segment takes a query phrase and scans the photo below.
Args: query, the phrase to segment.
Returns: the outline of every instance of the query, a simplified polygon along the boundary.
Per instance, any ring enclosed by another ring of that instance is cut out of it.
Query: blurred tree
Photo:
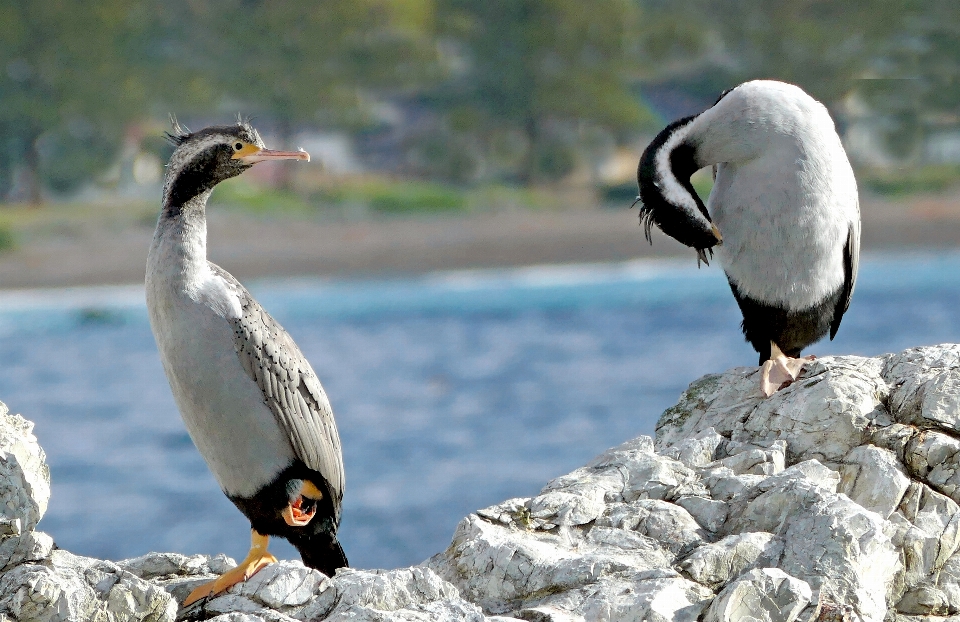
[[[289,148],[295,125],[360,125],[374,110],[373,90],[413,88],[435,71],[436,50],[432,39],[433,0],[330,0],[308,3],[291,0],[182,0],[179,10],[187,13],[179,18],[176,11],[168,12],[183,29],[180,61],[189,66],[202,62],[201,72],[222,91],[221,103],[232,101],[245,111],[262,113],[272,120],[281,145]]]
[[[929,0],[901,16],[898,32],[887,39],[865,78],[858,86],[858,94],[879,119],[879,125],[883,128],[887,151],[903,160],[922,158],[921,147],[928,136],[944,129],[956,131],[960,128],[960,4],[952,0]]]
[[[834,104],[840,101],[869,67],[884,42],[901,27],[899,20],[904,10],[919,0],[855,0],[847,2],[834,2],[829,0],[695,0],[683,5],[719,36],[721,44],[713,53],[713,61],[722,68],[734,84],[754,78],[773,78],[797,84],[822,101]]]
[[[525,138],[525,155],[519,165],[519,181],[529,183],[541,175],[558,177],[570,170],[583,127],[596,126],[613,133],[638,130],[652,117],[630,90],[638,59],[636,39],[641,29],[639,10],[633,0],[598,0],[588,3],[577,0],[438,0],[438,21],[454,70],[444,87],[434,94],[435,105],[458,119],[470,119],[461,128],[503,143],[505,133],[516,132]]]
[[[842,122],[847,103],[854,98],[870,107],[866,114],[876,118],[876,125],[884,130],[890,152],[901,157],[914,153],[932,126],[946,122],[956,124],[960,114],[960,4],[953,0],[855,0],[848,2],[825,0],[693,0],[679,5],[661,0],[642,0],[649,13],[677,17],[701,31],[703,45],[685,48],[687,82],[706,82],[716,91],[754,78],[773,78],[797,84],[828,105]]]
[[[4,0],[0,5],[0,198],[9,198],[16,184],[20,198],[38,204],[41,199],[41,183],[57,191],[69,191],[101,170],[112,160],[120,146],[125,123],[140,113],[146,98],[145,77],[134,70],[133,62],[143,34],[138,25],[146,23],[137,19],[139,4],[134,0],[107,0],[93,4],[63,0]]]

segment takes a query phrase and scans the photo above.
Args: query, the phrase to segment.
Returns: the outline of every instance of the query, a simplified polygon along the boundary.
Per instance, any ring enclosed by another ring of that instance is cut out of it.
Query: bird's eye
[[[242,143],[239,142],[234,145],[236,151],[240,151],[241,150],[243,146]]]

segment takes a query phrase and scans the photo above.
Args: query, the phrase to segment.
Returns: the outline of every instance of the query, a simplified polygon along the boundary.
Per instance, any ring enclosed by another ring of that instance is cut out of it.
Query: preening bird
[[[146,297],[151,325],[168,381],[187,430],[225,494],[251,520],[252,548],[240,566],[194,591],[184,604],[218,593],[277,560],[267,552],[268,536],[286,537],[298,550],[305,564],[330,575],[348,563],[336,536],[344,487],[344,474],[340,442],[330,403],[314,371],[290,336],[231,274],[206,259],[206,203],[215,186],[262,161],[292,159],[309,161],[308,153],[267,150],[257,131],[247,123],[211,127],[189,134],[174,121],[174,131],[168,135],[175,148],[166,169],[161,211],[146,265]]]
[[[768,396],[797,377],[805,360],[798,358],[802,349],[829,334],[832,340],[850,303],[857,274],[860,239],[860,220],[856,179],[827,109],[797,86],[774,81],[750,81],[725,92],[713,106],[702,113],[672,122],[645,149],[638,166],[640,220],[649,241],[652,225],[691,248],[706,262],[715,250],[743,315],[742,332],[760,355],[762,391]],[[705,206],[689,181],[694,171],[713,165],[715,183]]]

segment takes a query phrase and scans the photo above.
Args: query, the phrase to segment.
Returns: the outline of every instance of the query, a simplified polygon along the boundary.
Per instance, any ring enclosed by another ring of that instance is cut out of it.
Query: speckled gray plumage
[[[242,309],[240,317],[231,319],[234,330],[236,351],[242,367],[262,392],[264,401],[289,439],[296,456],[309,468],[321,473],[330,486],[338,507],[344,488],[344,474],[340,442],[331,406],[318,378],[294,341],[278,322],[267,313],[263,308],[235,278],[217,265],[210,263],[211,271],[225,282],[237,297]]]

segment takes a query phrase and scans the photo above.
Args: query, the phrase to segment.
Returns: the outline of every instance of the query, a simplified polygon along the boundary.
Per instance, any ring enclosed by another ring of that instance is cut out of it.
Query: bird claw
[[[797,358],[787,357],[781,354],[764,362],[761,368],[761,390],[766,397],[772,396],[775,392],[788,386],[796,380],[806,362],[813,360],[813,357]]]
[[[226,572],[215,580],[203,584],[193,590],[182,603],[182,607],[186,608],[196,602],[213,597],[227,590],[232,586],[247,580],[268,565],[277,562],[276,558],[266,550],[268,538],[253,531],[251,548],[246,558],[236,567]]]

